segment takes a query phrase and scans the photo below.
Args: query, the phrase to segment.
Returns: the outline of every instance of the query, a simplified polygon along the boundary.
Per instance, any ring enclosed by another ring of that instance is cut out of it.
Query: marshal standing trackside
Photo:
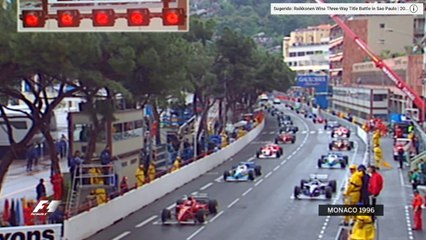
[[[383,216],[384,214],[384,206],[382,205],[369,206],[347,205],[319,205],[319,216],[357,216],[368,215]]]

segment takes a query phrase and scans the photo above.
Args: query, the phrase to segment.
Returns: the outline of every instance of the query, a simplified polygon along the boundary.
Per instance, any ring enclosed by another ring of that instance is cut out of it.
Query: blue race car
[[[330,152],[326,155],[322,155],[321,158],[318,159],[318,163],[317,164],[318,168],[324,168],[322,167],[329,168],[345,168],[348,164],[348,156],[341,153],[334,152]]]
[[[256,163],[250,162],[240,162],[239,165],[233,167],[232,170],[226,171],[223,173],[224,181],[252,181],[254,180],[256,176],[260,176],[261,174],[261,166],[254,164]]]

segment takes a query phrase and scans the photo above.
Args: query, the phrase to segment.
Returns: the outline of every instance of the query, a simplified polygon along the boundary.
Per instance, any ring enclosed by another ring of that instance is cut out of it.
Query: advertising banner
[[[329,79],[327,75],[315,75],[312,74],[308,75],[298,75],[296,76],[296,80],[297,86],[304,88],[312,89],[315,94],[315,98],[314,103],[319,105],[321,107],[320,108],[324,109],[328,108],[328,102],[329,90],[330,90],[328,85]]]
[[[2,227],[0,233],[0,239],[9,239],[32,240],[56,240],[61,239],[61,224],[47,224],[45,225],[26,226],[12,227]]]

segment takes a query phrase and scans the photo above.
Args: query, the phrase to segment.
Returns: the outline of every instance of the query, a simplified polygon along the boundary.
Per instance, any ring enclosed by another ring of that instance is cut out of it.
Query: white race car
[[[282,156],[283,152],[283,148],[280,146],[276,144],[272,144],[272,143],[263,147],[259,150],[256,153],[256,157],[259,158],[279,158]]]

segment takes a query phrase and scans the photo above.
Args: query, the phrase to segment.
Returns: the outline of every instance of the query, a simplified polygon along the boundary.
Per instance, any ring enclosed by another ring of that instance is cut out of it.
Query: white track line
[[[119,240],[125,237],[131,233],[130,231],[125,231],[127,232],[124,232],[116,237],[111,240]]]
[[[176,205],[175,203],[171,205],[166,208],[166,209],[170,210],[174,208]]]
[[[147,224],[159,216],[155,215],[153,216],[152,216],[144,221],[136,225],[135,228],[139,228]]]
[[[208,183],[199,189],[202,191],[203,191],[213,185],[213,183],[211,182],[209,183]]]
[[[251,157],[246,161],[252,161],[256,158],[253,156]]]
[[[264,176],[266,177],[264,178],[267,178],[271,176],[272,172],[270,172]]]
[[[243,196],[247,195],[251,190],[252,192],[252,188],[249,188],[249,189],[245,191],[242,195]]]
[[[411,217],[410,214],[411,210],[410,208],[411,206],[406,205],[405,207],[406,223],[409,237],[407,238],[411,240],[413,240],[414,239],[413,234],[411,221]]]
[[[241,198],[238,198],[236,199],[227,206],[229,208],[230,208],[237,203],[240,199]]]
[[[254,184],[254,186],[257,186],[264,181],[262,180],[264,179],[260,179],[259,181]]]
[[[212,222],[222,215],[224,212],[223,210],[221,211],[213,217],[211,218],[209,222],[211,223]]]
[[[280,165],[277,165],[273,170],[273,171],[277,171],[280,167]]]
[[[404,177],[401,169],[399,172],[400,182],[402,187],[403,186],[405,185],[404,181]]]
[[[221,177],[217,177],[214,181],[218,182],[222,182],[221,181],[223,178],[223,176],[219,176]]]
[[[193,238],[202,231],[205,227],[206,226],[203,226],[201,227],[188,237],[186,240],[191,240]]]

